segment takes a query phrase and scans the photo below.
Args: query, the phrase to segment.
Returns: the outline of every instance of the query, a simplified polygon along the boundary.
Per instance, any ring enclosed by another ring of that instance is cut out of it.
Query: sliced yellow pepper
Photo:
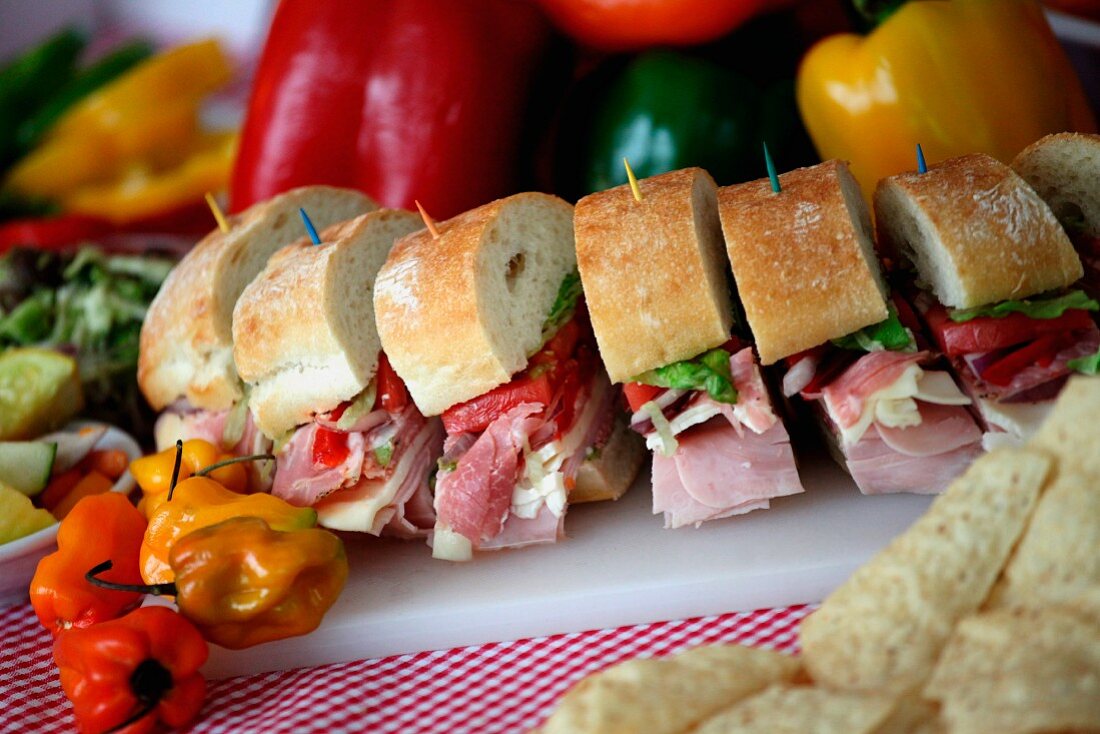
[[[916,168],[915,145],[920,142],[930,162],[975,152],[985,152],[1007,163],[1022,149],[1046,133],[1070,130],[1093,132],[1097,125],[1078,79],[1036,2],[1032,0],[952,0],[948,2],[908,2],[866,37],[846,33],[822,40],[808,52],[798,73],[797,92],[800,111],[821,157],[847,159],[868,197],[880,178]]]

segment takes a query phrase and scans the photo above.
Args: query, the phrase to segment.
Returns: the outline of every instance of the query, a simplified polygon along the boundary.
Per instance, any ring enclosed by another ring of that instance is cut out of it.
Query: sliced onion
[[[75,466],[91,452],[107,431],[107,426],[100,424],[92,424],[83,427],[76,431],[60,431],[40,437],[37,441],[58,444],[52,472],[55,476]]]

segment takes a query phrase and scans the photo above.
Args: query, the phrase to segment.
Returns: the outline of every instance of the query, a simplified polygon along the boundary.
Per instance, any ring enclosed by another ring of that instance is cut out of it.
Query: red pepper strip
[[[465,0],[459,3],[430,0],[327,0],[282,0],[277,6],[257,70],[231,184],[231,210],[238,211],[296,186],[326,184],[360,189],[385,206],[412,209],[416,198],[436,219],[444,219],[514,191],[519,161],[520,134],[533,73],[549,35],[549,27],[534,3],[511,0]]]
[[[116,230],[112,223],[96,217],[74,214],[55,217],[11,220],[0,226],[0,255],[13,247],[24,246],[49,250],[56,250],[88,241],[93,241]]]
[[[85,734],[98,734],[126,725],[116,730],[127,734],[144,734],[153,730],[159,721],[173,728],[183,727],[194,719],[200,711],[205,695],[205,682],[199,670],[209,654],[207,645],[196,628],[179,614],[165,607],[153,606],[138,609],[121,618],[66,632],[54,644],[54,658],[59,668],[62,688],[72,703],[79,730]]]
[[[1049,366],[1059,352],[1072,342],[1072,337],[1066,334],[1052,334],[1041,337],[1033,342],[1014,351],[990,365],[980,374],[981,379],[990,384],[1001,387],[1009,386],[1015,376],[1032,365]]]
[[[146,529],[146,519],[122,494],[106,493],[82,498],[63,520],[58,531],[58,550],[40,561],[30,585],[31,603],[40,622],[56,636],[64,630],[91,626],[117,617],[140,603],[142,596],[136,593],[104,590],[87,582],[84,576],[87,569],[106,558],[114,559],[116,567],[109,580],[119,583],[141,583],[139,553]]]
[[[1001,318],[981,317],[958,323],[951,321],[943,307],[938,305],[927,312],[926,319],[942,350],[949,356],[957,356],[1000,349],[1031,341],[1047,334],[1066,332],[1090,327],[1093,319],[1088,311],[1077,309],[1068,310],[1059,317],[1052,319],[1036,319],[1021,313],[1012,313]]]
[[[341,466],[347,459],[350,452],[348,444],[348,433],[329,429],[318,425],[314,438],[312,449],[313,464],[331,468]]]
[[[399,413],[408,405],[408,392],[403,380],[398,376],[391,366],[384,352],[379,355],[377,372],[378,388],[378,403],[383,409],[392,414]]]

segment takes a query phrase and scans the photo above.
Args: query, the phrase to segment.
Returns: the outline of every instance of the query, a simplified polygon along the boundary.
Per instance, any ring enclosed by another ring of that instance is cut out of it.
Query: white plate
[[[50,526],[28,536],[0,545],[0,606],[5,606],[25,600],[28,594],[28,587],[39,561],[44,557],[55,550],[58,524]],[[138,444],[130,435],[115,427],[109,425],[107,431],[96,445],[96,449],[122,449],[132,460],[143,455]],[[110,491],[128,494],[136,484],[127,469]],[[74,431],[91,424],[83,420],[68,425],[65,429]]]

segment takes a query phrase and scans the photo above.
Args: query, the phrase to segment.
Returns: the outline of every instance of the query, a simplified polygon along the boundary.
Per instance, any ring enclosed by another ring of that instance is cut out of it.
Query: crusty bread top
[[[504,383],[526,366],[528,357],[542,344],[542,326],[553,305],[562,281],[575,267],[571,205],[556,197],[539,193],[522,193],[487,204],[438,224],[438,239],[425,229],[405,237],[395,245],[375,284],[375,305],[378,328],[384,351],[423,415],[435,415]]]
[[[869,216],[858,185],[844,162],[833,160],[812,167],[793,170],[779,176],[782,192],[774,194],[767,179],[721,188],[718,195],[720,218],[736,285],[763,365],[883,321],[888,315],[881,276],[870,235]]]
[[[648,370],[693,357],[728,340],[732,323],[732,308],[716,204],[716,185],[708,173],[700,168],[688,168],[640,180],[641,202],[636,201],[629,186],[624,185],[583,197],[574,209],[577,259],[589,312],[603,361],[613,382],[625,382]]]
[[[875,190],[874,202],[880,247],[914,264],[921,280],[946,307],[968,308],[1032,295],[1067,286],[1083,276],[1082,264],[1050,208],[1012,169],[987,155],[977,154],[951,159],[930,167],[925,174],[909,172],[882,179]]]
[[[215,229],[194,247],[171,272],[151,304],[141,332],[138,377],[139,385],[149,403],[158,411],[183,396],[195,407],[219,411],[230,407],[242,396],[241,385],[232,360],[232,310],[242,290],[262,269],[273,252],[298,238],[303,229],[297,210],[304,207],[317,226],[321,228],[377,208],[370,199],[357,191],[321,186],[296,188],[228,218],[230,230],[226,235]]]
[[[1012,168],[1032,186],[1051,208],[1056,217],[1066,226],[1083,226],[1083,232],[1094,237],[1100,236],[1100,135],[1079,133],[1058,133],[1043,137],[1021,152],[1012,163]]]
[[[314,414],[328,412],[365,389],[376,372],[380,344],[375,326],[373,291],[375,278],[396,240],[424,226],[418,216],[401,210],[377,210],[323,230],[319,247],[305,237],[273,254],[262,273],[247,286],[235,306],[233,317],[233,355],[240,377],[252,385],[249,404],[257,425],[266,435],[275,437],[311,419]]]

